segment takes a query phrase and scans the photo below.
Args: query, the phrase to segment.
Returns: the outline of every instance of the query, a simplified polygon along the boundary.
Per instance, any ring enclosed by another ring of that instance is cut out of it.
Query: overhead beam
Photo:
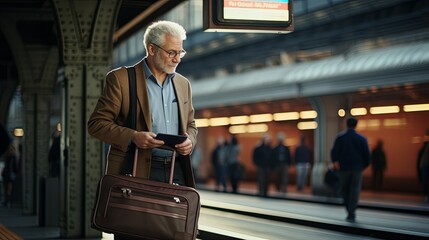
[[[138,30],[138,29],[143,27],[151,21],[156,18],[164,14],[186,0],[177,0],[173,1],[169,0],[159,0],[151,4],[142,12],[126,24],[114,32],[113,37],[113,43],[115,44],[126,38]]]
[[[155,12],[163,7],[168,1],[169,0],[159,0],[151,5],[144,11],[138,15],[133,19],[115,32],[113,36],[113,42],[117,42],[120,38],[133,29],[143,21],[145,20]]]

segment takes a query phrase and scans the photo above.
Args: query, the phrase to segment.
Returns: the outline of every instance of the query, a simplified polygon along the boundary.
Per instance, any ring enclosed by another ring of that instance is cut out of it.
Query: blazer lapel
[[[146,79],[143,68],[143,63],[144,59],[135,65],[136,75],[137,93],[138,103],[140,107],[143,114],[145,123],[148,128],[148,131],[152,131],[152,124],[150,116],[150,109],[148,93],[146,82]]]
[[[183,134],[183,133],[186,128],[185,124],[183,120],[188,118],[183,114],[186,114],[183,108],[184,108],[185,104],[187,104],[187,100],[183,98],[183,93],[187,92],[186,91],[183,84],[180,84],[180,81],[174,80],[179,77],[181,77],[176,74],[173,80],[173,84],[176,96],[178,102],[179,120],[180,127],[179,132],[179,134]]]

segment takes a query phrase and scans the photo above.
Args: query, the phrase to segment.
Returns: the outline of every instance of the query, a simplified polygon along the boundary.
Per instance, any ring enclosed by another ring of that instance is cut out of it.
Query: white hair
[[[165,40],[164,36],[168,34],[169,35],[173,36],[173,37],[181,39],[182,41],[186,39],[186,32],[184,28],[179,24],[174,22],[168,21],[158,21],[153,23],[146,29],[143,42],[146,50],[147,52],[147,48],[148,44],[153,43],[160,46],[164,44]]]

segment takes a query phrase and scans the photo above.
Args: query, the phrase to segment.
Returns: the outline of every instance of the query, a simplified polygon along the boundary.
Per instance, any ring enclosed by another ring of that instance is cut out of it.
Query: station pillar
[[[320,195],[324,196],[333,194],[333,190],[328,187],[324,182],[324,177],[329,165],[331,161],[330,156],[330,152],[336,137],[340,130],[342,119],[338,115],[338,110],[344,107],[347,103],[343,96],[335,95],[330,95],[321,97],[313,98],[310,101],[314,109],[316,109],[318,113],[317,119],[318,125],[317,129],[316,129],[314,138],[315,140],[314,163],[312,171],[311,181],[312,190],[314,195]]]
[[[68,1],[58,0],[52,0],[59,30],[62,49],[61,55],[63,64],[60,70],[62,85],[62,116],[64,155],[62,162],[62,177],[60,181],[61,194],[60,203],[60,233],[63,238],[96,238],[101,236],[101,232],[91,228],[91,215],[94,204],[98,182],[104,170],[104,150],[102,142],[87,135],[87,121],[102,91],[105,76],[111,64],[113,49],[112,38],[115,28],[117,16],[121,5],[121,0],[96,0],[84,1],[72,0]]]

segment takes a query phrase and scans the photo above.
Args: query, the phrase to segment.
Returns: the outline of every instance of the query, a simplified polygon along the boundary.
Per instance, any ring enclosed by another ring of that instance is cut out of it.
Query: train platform
[[[245,195],[228,194],[201,190],[203,208],[199,223],[199,227],[201,234],[206,229],[218,233],[225,232],[226,236],[235,239],[342,239],[429,239],[429,223],[428,206],[420,205],[408,212],[401,211],[396,211],[392,208],[386,208],[378,207],[378,201],[374,208],[363,206],[358,207],[356,221],[350,222],[345,220],[346,215],[344,207],[339,204],[330,204],[274,198],[249,197]],[[416,208],[421,209],[418,213]]]
[[[424,212],[429,211],[429,203],[425,202],[424,195],[412,193],[406,193],[383,191],[361,190],[359,205],[369,208],[375,208],[379,207],[387,209],[392,209],[396,211],[412,211],[417,212],[422,211]],[[341,198],[332,196],[317,196],[312,194],[311,187],[306,187],[300,192],[297,191],[295,185],[288,185],[286,193],[277,192],[273,184],[269,186],[268,198],[293,200],[338,205],[342,202]],[[242,195],[254,196],[258,196],[257,183],[253,182],[241,182],[238,193]],[[203,190],[215,191],[214,181],[210,181],[206,183],[197,184],[197,188]],[[229,187],[226,192],[232,192]]]
[[[344,237],[355,239],[373,239],[397,237],[411,239],[415,237],[429,237],[429,204],[425,203],[421,195],[402,194],[383,192],[362,191],[356,222],[352,223],[345,221],[345,210],[337,198],[322,197],[310,195],[311,189],[307,188],[302,192],[296,192],[293,186],[288,187],[288,193],[278,193],[271,190],[267,199],[256,196],[257,191],[254,183],[241,183],[238,194],[215,192],[212,183],[197,185],[201,195],[202,206],[199,227],[203,239],[216,239],[220,236],[224,239],[277,239],[281,236],[288,236],[294,239],[308,239],[312,237],[326,236],[327,239],[344,239]],[[4,226],[0,231],[8,231],[21,239],[60,239],[60,231],[58,227],[39,227],[37,216],[23,215],[20,206],[15,205],[10,208],[0,206],[0,225]],[[103,234],[102,240],[113,239],[111,234]],[[365,231],[374,237],[362,235]],[[236,224],[245,222],[248,224]]]

